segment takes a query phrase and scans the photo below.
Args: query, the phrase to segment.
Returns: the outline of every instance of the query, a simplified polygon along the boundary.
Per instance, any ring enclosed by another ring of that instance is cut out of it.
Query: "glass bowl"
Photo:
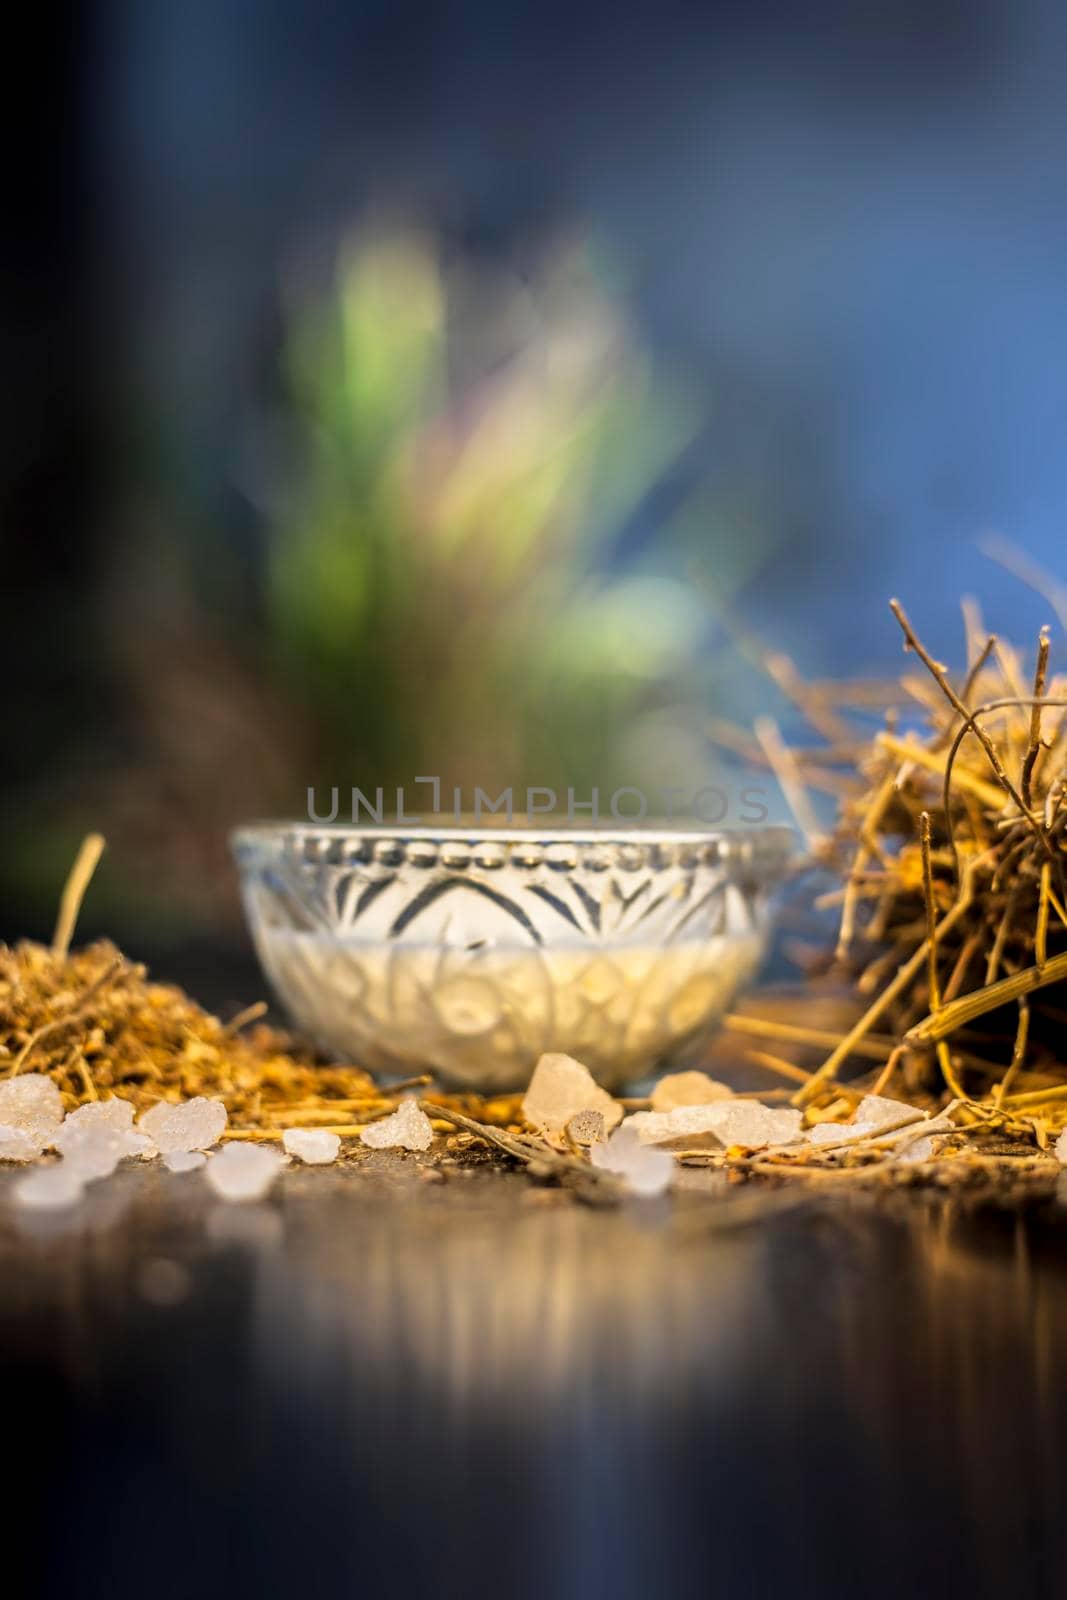
[[[241,827],[232,841],[252,936],[265,973],[298,1027],[327,1051],[386,1075],[432,1072],[445,1085],[495,1093],[524,1087],[541,1053],[558,1050],[577,1057],[611,1090],[664,1066],[690,1063],[765,951],[770,890],[784,875],[793,842],[790,829],[767,827],[702,832],[650,827],[632,831],[538,827],[343,826],[282,822]]]

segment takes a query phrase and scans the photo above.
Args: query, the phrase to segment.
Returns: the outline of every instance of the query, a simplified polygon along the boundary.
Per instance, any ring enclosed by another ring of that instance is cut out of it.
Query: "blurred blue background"
[[[776,693],[735,647],[745,629],[787,650],[807,676],[896,671],[900,644],[885,601],[897,592],[941,659],[960,659],[959,595],[976,593],[992,626],[1027,642],[1050,608],[977,550],[995,532],[1061,577],[1067,451],[1064,9],[1051,3],[751,4],[564,5],[187,3],[44,10],[39,42],[19,63],[24,95],[5,308],[8,377],[1,506],[13,703],[7,718],[3,936],[46,931],[65,861],[87,826],[109,834],[112,866],[86,911],[90,923],[151,949],[236,947],[240,937],[223,836],[244,815],[302,809],[307,783],[392,783],[428,770],[467,784],[693,781],[719,771],[705,718],[783,711]]]

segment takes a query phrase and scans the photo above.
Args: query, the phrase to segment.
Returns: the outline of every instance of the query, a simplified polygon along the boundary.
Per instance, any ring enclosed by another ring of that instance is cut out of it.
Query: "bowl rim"
[[[797,847],[797,832],[788,825],[760,823],[738,827],[682,826],[654,819],[639,827],[571,826],[557,818],[546,818],[545,826],[527,822],[495,825],[443,826],[423,820],[388,823],[310,822],[304,818],[257,820],[237,826],[230,833],[231,848],[281,841],[288,837],[342,839],[371,842],[405,842],[522,845],[576,845],[707,846],[724,843],[731,851],[750,840],[761,855],[781,855],[784,863]]]

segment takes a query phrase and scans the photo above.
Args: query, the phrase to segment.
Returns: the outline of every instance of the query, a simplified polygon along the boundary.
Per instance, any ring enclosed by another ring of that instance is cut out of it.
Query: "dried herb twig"
[[[451,1108],[423,1101],[419,1105],[427,1116],[436,1116],[478,1137],[487,1143],[523,1162],[540,1166],[560,1177],[570,1175],[622,1193],[623,1186],[617,1177],[603,1169],[594,1167],[583,1159],[556,1151],[544,1141],[531,1135],[516,1135],[480,1122]]]
[[[105,839],[100,833],[90,833],[84,839],[62,892],[52,944],[52,954],[58,960],[64,959],[68,953],[82,902],[86,891],[105,848]]]

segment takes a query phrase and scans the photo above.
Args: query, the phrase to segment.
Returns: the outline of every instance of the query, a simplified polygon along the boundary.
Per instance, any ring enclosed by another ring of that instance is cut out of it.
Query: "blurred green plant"
[[[355,238],[340,257],[332,287],[295,303],[283,344],[285,403],[236,464],[257,510],[263,546],[242,539],[233,505],[205,514],[197,476],[203,417],[192,416],[193,446],[175,447],[188,420],[180,394],[155,410],[131,407],[138,445],[127,454],[130,501],[116,517],[96,592],[85,599],[90,716],[59,718],[54,756],[1,815],[20,844],[2,883],[16,925],[48,930],[56,893],[80,836],[100,828],[112,846],[85,911],[90,925],[130,941],[174,944],[240,921],[226,832],[242,819],[301,812],[309,785],[392,789],[429,773],[465,794],[540,785],[606,794],[620,785],[698,787],[716,765],[700,724],[715,700],[743,718],[750,671],[721,619],[766,554],[774,518],[747,482],[713,491],[691,467],[709,400],[652,362],[594,250],[558,247],[524,280],[448,257],[438,241],[417,232],[375,227]]]
[[[650,707],[691,698],[703,619],[701,598],[678,576],[618,571],[611,554],[620,532],[690,443],[702,419],[691,397],[659,376],[633,336],[588,248],[559,250],[531,282],[446,264],[433,240],[413,232],[369,232],[350,243],[339,263],[334,294],[299,307],[285,354],[298,466],[270,511],[268,591],[276,663],[290,693],[297,690],[324,731],[318,781],[391,786],[428,772],[461,786],[639,782],[646,774],[625,770],[625,734]]]

